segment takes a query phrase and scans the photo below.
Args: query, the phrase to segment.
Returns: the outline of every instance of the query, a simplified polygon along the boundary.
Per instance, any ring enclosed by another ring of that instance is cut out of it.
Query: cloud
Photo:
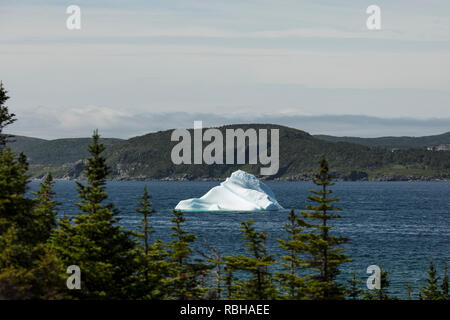
[[[283,125],[303,130],[312,134],[326,134],[340,136],[376,137],[381,136],[419,136],[439,134],[450,130],[450,118],[432,119],[397,118],[383,118],[355,115],[304,115],[291,112],[268,114],[236,113],[226,114],[177,112],[155,113],[142,113],[132,114],[105,107],[87,106],[88,107],[70,108],[63,113],[56,113],[45,107],[40,107],[31,112],[19,115],[19,120],[11,128],[11,132],[18,135],[24,135],[45,138],[84,137],[89,136],[94,129],[99,129],[101,135],[106,137],[129,138],[135,136],[157,131],[178,128],[191,128],[195,120],[202,120],[204,127],[219,126],[227,124],[262,123],[267,123]]]
[[[364,27],[367,16],[364,5],[356,4],[317,3],[317,1],[285,1],[281,7],[277,2],[263,1],[228,1],[224,4],[217,1],[200,1],[184,0],[181,4],[173,1],[158,5],[152,2],[144,6],[129,1],[113,6],[108,2],[97,2],[94,6],[91,1],[77,1],[82,10],[83,28],[78,32],[67,33],[64,22],[67,15],[65,11],[66,5],[57,1],[38,4],[31,2],[18,5],[12,1],[5,2],[0,13],[0,26],[5,30],[15,31],[2,33],[0,40],[7,40],[11,43],[36,41],[44,43],[61,43],[97,41],[101,39],[117,43],[133,41],[147,42],[153,38],[232,39],[262,39],[291,38],[298,41],[302,38],[331,39],[382,39],[421,42],[426,41],[450,41],[450,24],[445,13],[450,7],[444,0],[438,1],[425,10],[422,6],[409,4],[399,5],[379,3],[382,9],[383,27],[381,32],[371,32]]]
[[[436,0],[432,6],[423,6],[418,0],[378,1],[382,9],[382,31],[372,32],[365,29],[365,6],[352,0],[337,1],[325,0],[285,0],[282,5],[274,1],[214,1],[180,0],[161,2],[140,0],[120,1],[76,1],[82,7],[82,30],[71,32],[65,28],[66,5],[60,1],[3,0],[0,16],[0,74],[11,95],[10,106],[19,116],[19,122],[14,127],[17,133],[42,137],[86,136],[96,127],[106,136],[127,137],[157,130],[192,125],[193,120],[204,119],[206,125],[242,122],[268,122],[285,124],[316,133],[371,136],[388,134],[399,135],[418,135],[447,131],[450,114],[450,59],[450,21],[448,17],[450,1]],[[322,114],[354,114],[371,116],[366,118],[326,116]],[[405,115],[412,118],[441,118],[445,121],[405,119]],[[290,111],[280,115],[279,110]]]

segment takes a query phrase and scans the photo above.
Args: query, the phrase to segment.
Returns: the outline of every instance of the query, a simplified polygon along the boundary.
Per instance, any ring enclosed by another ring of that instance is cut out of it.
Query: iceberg
[[[283,208],[277,201],[271,189],[257,178],[253,175],[240,170],[231,173],[233,174],[218,186],[214,187],[201,197],[184,200],[180,201],[175,208],[176,210],[189,211],[250,211],[273,210],[279,210]]]

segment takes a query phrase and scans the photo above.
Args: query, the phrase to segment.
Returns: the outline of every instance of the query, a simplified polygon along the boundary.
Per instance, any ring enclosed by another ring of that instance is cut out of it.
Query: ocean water
[[[332,188],[334,195],[342,198],[338,204],[343,210],[341,214],[342,218],[332,221],[334,235],[347,237],[349,241],[344,245],[345,253],[354,260],[342,265],[339,280],[344,281],[349,280],[353,272],[357,272],[359,278],[364,280],[360,287],[364,289],[367,277],[366,268],[373,264],[381,266],[390,272],[390,294],[402,298],[406,298],[406,287],[408,282],[412,284],[414,299],[425,280],[430,259],[434,259],[441,277],[444,263],[450,264],[450,182],[338,182]],[[213,246],[223,255],[230,255],[244,252],[244,247],[239,230],[239,222],[254,218],[256,230],[264,230],[269,234],[268,249],[278,257],[283,253],[275,239],[286,237],[283,228],[290,207],[303,210],[308,202],[306,197],[314,186],[311,182],[266,182],[275,194],[278,201],[287,210],[264,212],[213,212],[185,213],[187,230],[199,236],[194,245],[196,249],[207,252],[206,245]],[[112,181],[107,184],[109,199],[120,211],[120,224],[127,229],[135,229],[142,217],[134,211],[145,184],[153,198],[153,206],[157,211],[151,221],[156,232],[151,236],[169,243],[171,231],[170,211],[181,200],[194,197],[199,197],[220,182],[154,182],[130,181],[122,182]],[[71,181],[55,181],[56,200],[60,203],[59,214],[73,215],[77,213],[77,207],[73,204],[78,201],[75,183]],[[30,183],[30,191],[37,190],[39,182],[34,181]]]

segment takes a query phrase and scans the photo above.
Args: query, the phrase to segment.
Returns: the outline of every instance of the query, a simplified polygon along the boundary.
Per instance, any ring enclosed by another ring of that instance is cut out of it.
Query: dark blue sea
[[[413,286],[413,298],[418,298],[417,294],[426,277],[430,258],[434,259],[441,277],[444,263],[450,264],[450,182],[338,182],[332,188],[335,195],[341,198],[339,205],[343,210],[341,214],[342,218],[332,221],[332,233],[349,238],[349,242],[344,245],[345,253],[354,260],[341,266],[340,282],[349,279],[354,270],[363,281],[360,288],[364,288],[367,277],[366,268],[373,264],[381,266],[390,272],[390,294],[402,298],[406,297],[406,286],[409,281]],[[283,227],[290,207],[303,210],[308,202],[307,197],[314,184],[307,182],[266,182],[275,194],[279,203],[287,209],[282,211],[241,213],[237,212],[185,213],[187,230],[198,235],[195,245],[197,249],[206,251],[205,244],[215,247],[222,255],[230,255],[245,252],[239,229],[239,222],[253,218],[257,229],[266,231],[270,237],[268,242],[269,250],[278,257],[283,253],[275,239],[285,237]],[[153,197],[154,208],[158,211],[152,218],[152,223],[155,229],[154,237],[169,243],[171,231],[170,211],[181,200],[194,197],[200,197],[219,182],[117,182],[113,181],[106,184],[110,201],[115,203],[120,212],[121,224],[128,229],[135,229],[141,218],[135,211],[139,196],[146,184]],[[71,181],[56,181],[55,188],[60,213],[70,216],[77,213],[77,207],[73,204],[78,201],[75,183]],[[30,183],[30,190],[36,190],[40,182],[34,181]]]

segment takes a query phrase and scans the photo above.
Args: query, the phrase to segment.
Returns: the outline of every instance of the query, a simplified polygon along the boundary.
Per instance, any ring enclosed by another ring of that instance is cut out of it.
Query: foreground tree
[[[449,284],[448,271],[448,267],[446,263],[444,266],[444,275],[442,280],[441,289],[442,298],[445,300],[449,300],[450,299],[449,290]]]
[[[25,196],[28,180],[26,174],[28,166],[25,156],[21,154],[17,156],[8,148],[0,149],[0,235],[13,225],[20,226],[28,231],[32,231],[32,215],[33,201]],[[26,240],[25,233],[22,239]]]
[[[348,289],[346,290],[347,296],[350,300],[358,300],[363,290],[359,288],[359,286],[362,282],[362,280],[358,280],[357,277],[357,273],[355,272],[353,272],[351,280],[347,280],[348,285]]]
[[[289,254],[281,257],[284,261],[282,265],[285,271],[277,274],[277,278],[282,290],[282,297],[286,299],[299,299],[304,298],[307,294],[307,290],[306,283],[309,277],[300,275],[300,273],[304,268],[305,262],[301,255],[306,252],[307,245],[304,240],[308,237],[303,232],[307,224],[295,213],[294,209],[291,209],[287,219],[288,221],[285,225],[285,230],[288,235],[288,240],[277,239],[281,247]]]
[[[307,256],[304,263],[305,267],[311,269],[313,274],[308,282],[309,294],[309,299],[343,299],[345,295],[345,288],[336,282],[336,278],[339,273],[338,269],[339,265],[350,260],[342,253],[343,249],[338,246],[342,244],[348,240],[342,237],[331,236],[330,233],[332,226],[328,224],[329,220],[340,218],[335,212],[342,210],[332,204],[340,199],[336,197],[328,197],[333,192],[327,188],[333,185],[329,169],[328,162],[323,155],[319,163],[320,167],[318,172],[313,179],[314,184],[321,188],[318,190],[310,190],[313,194],[307,198],[316,204],[315,206],[309,205],[305,208],[308,210],[302,212],[303,219],[308,219],[307,227],[314,229],[304,238],[307,243],[305,250]]]
[[[7,139],[7,138],[11,136],[4,134],[4,132],[3,131],[5,127],[15,122],[16,121],[15,114],[11,113],[10,113],[8,108],[5,104],[8,99],[11,98],[6,94],[8,93],[4,87],[2,82],[0,80],[0,148],[2,148],[6,145]]]
[[[138,227],[139,231],[136,236],[141,240],[138,248],[137,263],[137,268],[134,283],[134,296],[129,296],[130,299],[163,299],[167,297],[166,279],[169,277],[170,264],[166,261],[168,254],[163,243],[159,240],[152,244],[151,241],[151,235],[153,231],[150,221],[151,216],[155,213],[150,200],[151,196],[148,194],[147,187],[145,187],[136,211],[142,215],[141,223]]]
[[[380,289],[367,290],[363,296],[362,298],[365,300],[392,300],[388,293],[390,284],[389,276],[389,272],[381,267],[380,268]]]
[[[149,237],[152,232],[152,228],[149,224],[149,219],[156,210],[152,209],[151,197],[148,193],[146,185],[144,188],[144,192],[141,196],[141,201],[137,204],[140,206],[135,210],[142,215],[142,219],[140,227],[139,225],[140,232],[139,237],[143,239],[144,245],[145,254],[148,255],[149,247]]]
[[[16,121],[15,115],[9,112],[8,108],[5,104],[9,97],[1,81],[0,84],[0,235],[7,231],[9,227],[15,224],[22,226],[30,226],[31,214],[31,210],[33,206],[32,201],[24,196],[27,188],[27,184],[28,180],[26,174],[28,168],[28,164],[26,158],[23,154],[17,155],[10,150],[6,145],[8,135],[4,133],[4,128]]]
[[[47,241],[52,227],[48,220],[54,219],[54,212],[44,216],[38,201],[30,199],[25,196],[28,180],[26,174],[28,167],[26,158],[23,154],[17,155],[12,152],[10,148],[6,146],[7,136],[3,131],[5,127],[15,121],[14,114],[10,114],[7,107],[3,104],[8,100],[7,92],[0,82],[0,299],[51,299],[63,297],[62,269],[59,260],[48,250]],[[51,202],[51,185],[48,189],[48,201]]]
[[[247,251],[251,256],[239,255],[228,257],[223,257],[227,272],[226,278],[228,298],[235,299],[245,299],[264,300],[273,299],[277,294],[269,267],[277,262],[272,255],[267,253],[266,241],[268,237],[267,233],[255,231],[253,225],[255,220],[251,219],[245,222],[241,222],[241,230]],[[239,280],[232,277],[235,272],[242,272],[250,274],[250,279],[246,280]]]
[[[136,250],[137,244],[132,238],[130,232],[124,230],[118,224],[117,211],[112,203],[104,203],[107,199],[106,186],[106,180],[109,170],[101,154],[105,148],[99,141],[99,136],[96,130],[93,135],[93,141],[89,148],[90,156],[84,169],[87,179],[87,184],[77,182],[78,196],[82,199],[77,205],[81,211],[72,220],[66,218],[61,220],[58,228],[53,237],[53,247],[55,251],[62,260],[65,266],[76,265],[80,266],[82,277],[82,289],[71,291],[76,298],[92,298],[125,299],[132,294],[134,275],[136,268]]]
[[[408,281],[406,288],[407,286],[407,300],[412,300],[412,290],[413,288],[411,283],[409,282]]]
[[[439,277],[437,276],[436,269],[434,265],[433,259],[431,259],[428,271],[428,278],[426,279],[427,285],[421,288],[420,291],[419,296],[420,300],[438,300],[442,299],[442,294],[439,289],[438,284]]]
[[[209,250],[208,254],[200,250],[196,250],[197,253],[204,258],[207,262],[211,264],[211,279],[210,277],[211,284],[215,284],[210,287],[203,297],[206,300],[216,300],[221,298],[223,290],[222,285],[222,280],[224,279],[223,274],[223,268],[222,257],[217,249],[211,246],[205,241],[204,246]],[[206,287],[206,284],[201,284],[205,287]]]
[[[201,281],[206,275],[212,267],[201,260],[192,258],[192,251],[191,244],[196,240],[196,235],[188,233],[184,230],[182,225],[186,221],[181,211],[174,210],[172,213],[175,217],[170,220],[174,224],[171,228],[173,231],[172,236],[174,239],[168,246],[169,251],[170,273],[170,278],[168,282],[168,292],[170,297],[178,300],[195,299],[199,299],[207,292],[207,288],[201,286]]]
[[[40,189],[33,194],[36,196],[35,201],[34,214],[35,218],[34,227],[37,238],[35,241],[40,242],[44,242],[48,240],[50,236],[52,231],[56,226],[56,220],[57,212],[55,208],[57,204],[55,200],[53,200],[54,195],[53,188],[53,178],[50,172],[49,172],[42,183],[40,185]]]

